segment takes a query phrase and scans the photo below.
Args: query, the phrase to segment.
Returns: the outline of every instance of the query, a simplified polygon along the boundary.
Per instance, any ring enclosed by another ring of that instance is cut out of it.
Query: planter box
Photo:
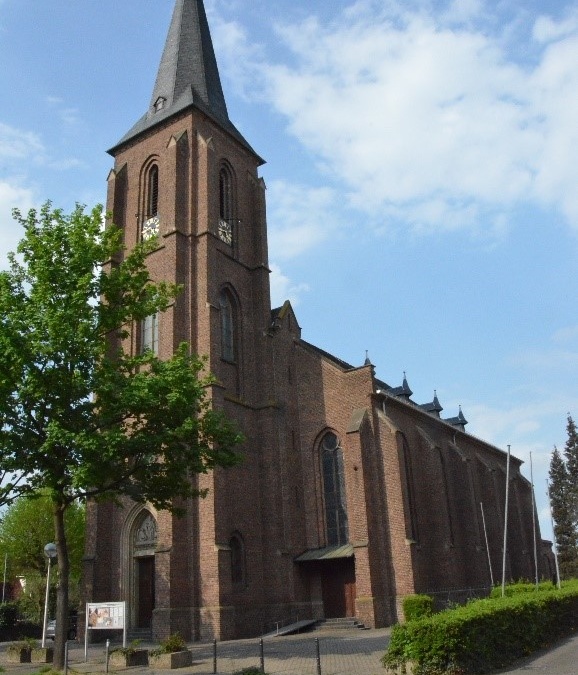
[[[54,648],[50,647],[42,648],[41,647],[32,649],[31,654],[31,663],[53,663]]]
[[[113,651],[110,655],[109,661],[110,665],[117,667],[123,667],[146,666],[149,662],[148,650],[144,649],[137,649],[127,654],[124,654],[119,651]]]
[[[10,648],[6,651],[7,659],[8,663],[31,663],[31,648],[22,648],[15,650]]]
[[[184,651],[155,655],[154,656],[149,654],[149,666],[160,669],[174,669],[192,666],[192,653],[189,649]]]

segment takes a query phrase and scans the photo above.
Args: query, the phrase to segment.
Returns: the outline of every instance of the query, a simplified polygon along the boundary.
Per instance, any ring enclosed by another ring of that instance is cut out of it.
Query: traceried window
[[[224,360],[231,362],[235,362],[236,358],[235,339],[236,341],[235,328],[235,309],[231,295],[227,290],[223,290],[220,295],[219,300],[220,308],[221,330],[221,355]]]
[[[320,448],[325,508],[326,537],[328,546],[347,544],[349,539],[347,509],[346,505],[345,482],[343,458],[343,452],[336,435],[330,432],[323,437]]]
[[[231,555],[231,580],[234,585],[240,585],[245,583],[245,557],[243,541],[239,535],[235,534],[231,538],[229,543]]]
[[[141,323],[140,348],[141,353],[147,350],[153,351],[153,354],[158,355],[159,331],[159,316],[157,312],[145,318]]]

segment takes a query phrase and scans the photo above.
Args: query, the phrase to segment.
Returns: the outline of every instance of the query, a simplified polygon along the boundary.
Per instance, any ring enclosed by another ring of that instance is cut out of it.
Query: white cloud
[[[294,284],[288,277],[283,274],[280,267],[274,263],[270,264],[271,270],[270,285],[271,283],[271,302],[273,307],[281,306],[288,299],[295,308],[299,304],[301,295],[309,290],[307,284],[302,283],[298,284]]]
[[[247,67],[253,86],[258,72],[264,85],[257,95],[264,96],[286,117],[289,131],[318,159],[319,167],[347,187],[349,204],[395,223],[398,212],[417,231],[467,229],[478,232],[490,222],[490,235],[501,236],[508,226],[508,213],[528,199],[545,208],[559,209],[573,227],[578,228],[578,198],[574,150],[578,145],[578,97],[578,40],[575,29],[578,13],[558,23],[544,16],[535,22],[533,36],[526,44],[515,42],[521,36],[513,17],[510,30],[493,17],[500,34],[487,29],[491,9],[480,0],[453,0],[445,13],[420,5],[411,11],[396,2],[378,3],[367,0],[353,4],[328,26],[311,17],[299,23],[277,27],[278,40],[293,53],[292,62],[276,63],[247,46],[247,37],[236,24],[220,25],[224,42],[228,34],[230,60],[236,60],[234,68]],[[535,66],[520,65],[519,55],[527,51],[537,55]]]
[[[533,36],[537,41],[545,43],[562,39],[578,31],[578,10],[573,7],[562,20],[556,21],[552,18],[548,16],[540,16],[535,22],[533,29]]]
[[[22,131],[0,122],[0,159],[17,160],[28,159],[32,157],[41,157],[44,153],[44,147],[38,135],[28,131]]]
[[[15,250],[19,240],[23,237],[23,232],[20,227],[12,217],[12,208],[18,208],[24,214],[35,205],[32,191],[28,188],[20,186],[18,184],[5,181],[0,181],[0,269],[7,267],[7,253]]]
[[[337,196],[330,188],[314,188],[291,184],[284,181],[274,181],[268,186],[269,222],[269,244],[271,259],[286,259],[295,257],[325,240],[340,229],[340,221],[336,214],[337,210],[335,206]]]

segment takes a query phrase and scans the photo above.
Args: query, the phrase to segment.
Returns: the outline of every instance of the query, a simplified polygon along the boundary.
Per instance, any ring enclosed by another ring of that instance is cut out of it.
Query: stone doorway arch
[[[158,538],[158,527],[155,515],[149,508],[140,506],[131,513],[125,522],[124,551],[123,559],[124,563],[124,591],[123,595],[127,601],[129,618],[129,628],[133,629],[150,630],[152,626],[152,619],[155,606],[155,554]]]

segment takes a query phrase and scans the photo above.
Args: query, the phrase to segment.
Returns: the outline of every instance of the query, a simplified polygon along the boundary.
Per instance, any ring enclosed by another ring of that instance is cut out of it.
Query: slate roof
[[[240,142],[263,163],[261,159],[242,135],[230,121],[224,96],[204,5],[202,0],[177,0],[148,110],[108,153],[114,155],[119,148],[136,137],[190,107],[196,107],[210,117]]]

